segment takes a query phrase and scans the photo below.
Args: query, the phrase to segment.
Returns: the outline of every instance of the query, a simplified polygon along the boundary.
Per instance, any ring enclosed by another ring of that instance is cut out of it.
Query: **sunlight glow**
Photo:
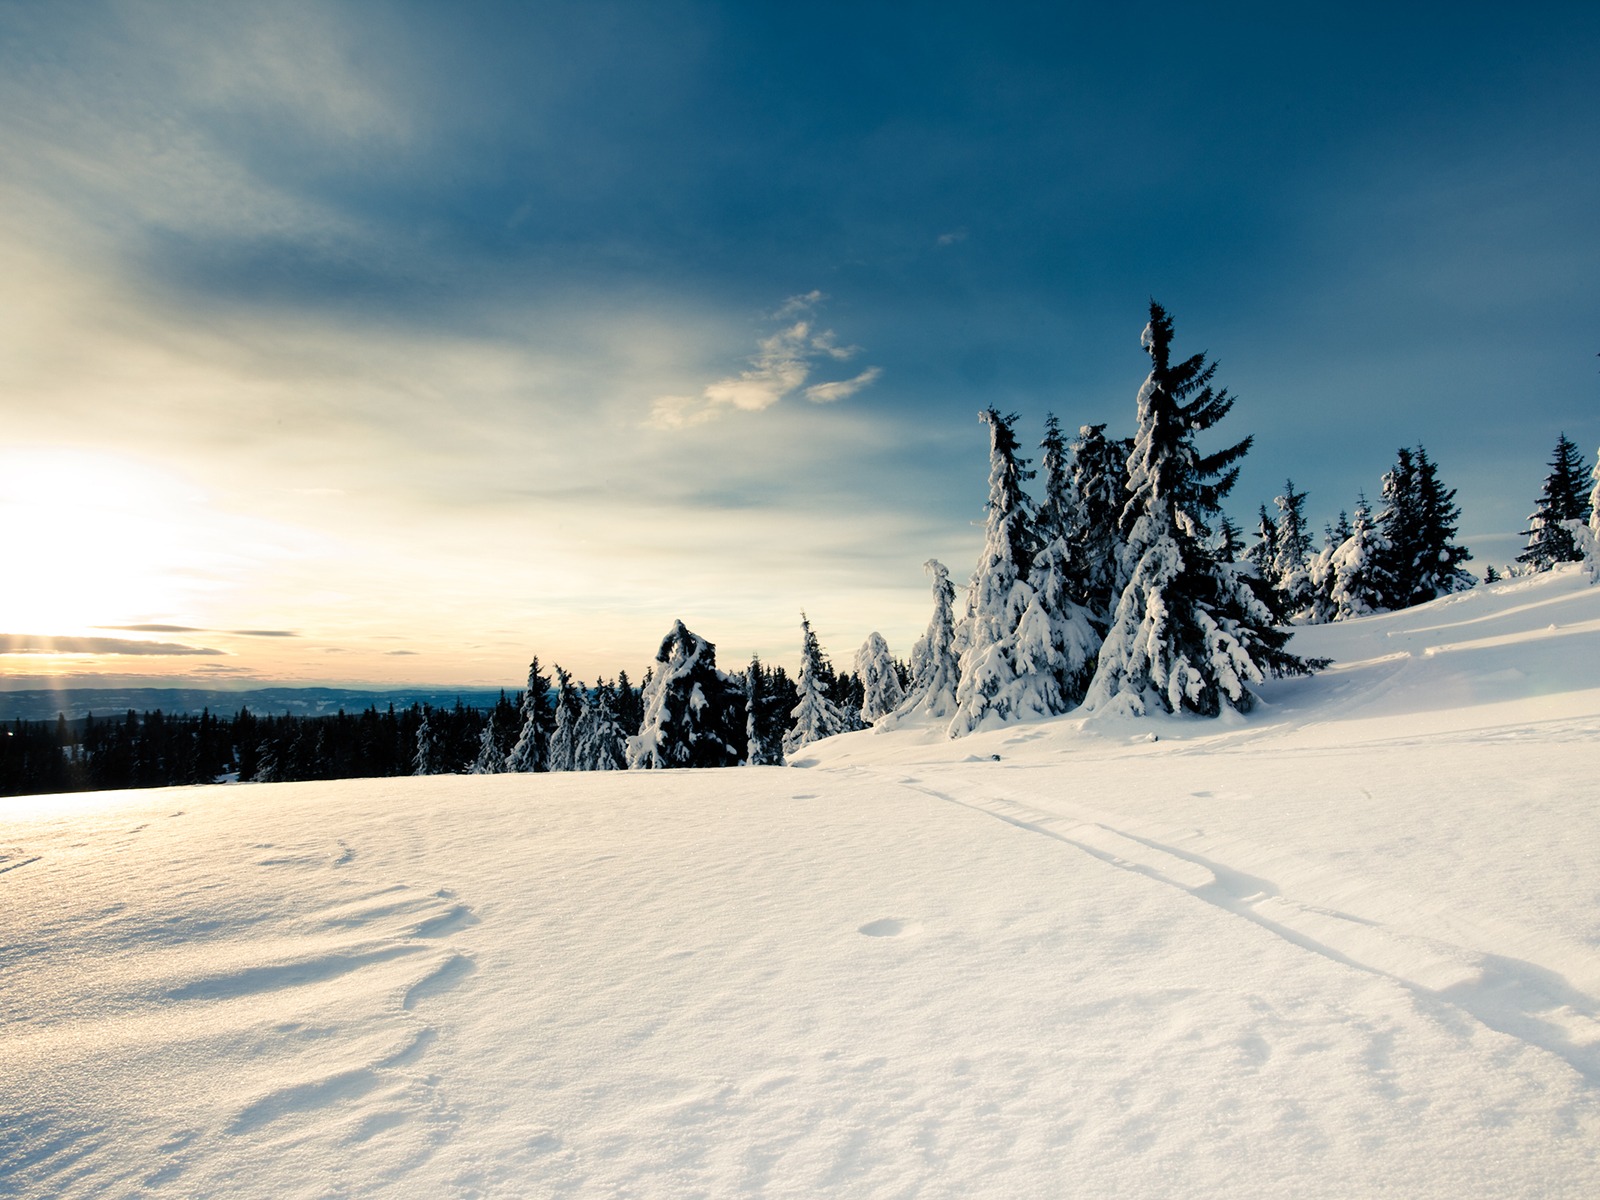
[[[0,632],[38,634],[87,634],[99,626],[145,621],[181,612],[188,595],[204,585],[194,572],[199,550],[196,524],[204,519],[205,497],[175,477],[135,460],[104,454],[51,448],[0,452],[0,527],[6,530],[4,558],[7,585],[0,593]]]

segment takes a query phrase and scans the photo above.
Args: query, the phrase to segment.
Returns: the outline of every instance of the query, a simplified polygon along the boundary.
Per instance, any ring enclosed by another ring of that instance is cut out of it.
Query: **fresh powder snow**
[[[1336,662],[1317,676],[1264,682],[1256,710],[1215,719],[1070,714],[951,738],[927,713],[805,746],[790,768],[460,776],[172,789],[0,799],[0,1194],[34,1197],[469,1197],[1600,1196],[1600,588],[1574,563],[1399,611],[1298,631],[1292,650]]]

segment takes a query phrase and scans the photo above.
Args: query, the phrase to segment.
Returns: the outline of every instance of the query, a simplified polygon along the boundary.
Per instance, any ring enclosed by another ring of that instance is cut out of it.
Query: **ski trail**
[[[1392,982],[1429,1001],[1451,1005],[1487,1027],[1563,1059],[1590,1084],[1600,1086],[1600,999],[1573,984],[1565,973],[1545,964],[1485,950],[1469,926],[1459,922],[1452,926],[1453,941],[1288,896],[1275,882],[1193,851],[1088,818],[1046,812],[1011,798],[990,795],[978,800],[964,799],[904,776],[901,785],[1066,845],[1109,865],[1175,889],[1269,931],[1286,942],[1345,966]],[[1588,978],[1600,978],[1600,963],[1576,963]]]

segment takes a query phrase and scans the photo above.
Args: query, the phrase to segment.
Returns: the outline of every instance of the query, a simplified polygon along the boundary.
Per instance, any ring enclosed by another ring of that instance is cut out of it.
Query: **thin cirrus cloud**
[[[817,366],[847,361],[861,352],[859,345],[841,345],[833,329],[818,329],[811,315],[827,297],[816,290],[790,298],[772,314],[774,320],[790,322],[773,334],[759,340],[756,353],[749,358],[747,369],[706,386],[699,396],[658,396],[648,423],[664,430],[702,424],[729,410],[760,413],[796,392],[812,403],[827,404],[843,400],[869,386],[881,376],[881,369],[874,365],[847,379],[807,384]]]
[[[0,655],[85,655],[126,656],[216,656],[224,654],[221,650],[175,643],[116,638],[43,636],[16,634],[0,634]]]
[[[183,625],[145,623],[143,624],[111,625],[98,626],[100,628],[130,632],[161,633],[221,633],[235,636],[269,638],[295,638],[302,636],[295,631],[264,629],[212,629]]]

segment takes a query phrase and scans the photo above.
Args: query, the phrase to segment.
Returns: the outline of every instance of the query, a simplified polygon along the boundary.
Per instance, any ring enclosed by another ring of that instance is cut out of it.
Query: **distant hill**
[[[119,716],[131,709],[141,712],[158,710],[168,714],[193,714],[208,709],[215,713],[235,713],[243,706],[258,715],[293,715],[303,717],[361,712],[370,707],[385,708],[392,703],[398,710],[419,703],[435,707],[452,707],[458,699],[467,707],[488,708],[498,700],[499,690],[425,690],[367,691],[317,687],[283,687],[238,691],[184,688],[117,688],[112,687],[0,691],[0,720],[49,720],[62,713],[68,718]]]

